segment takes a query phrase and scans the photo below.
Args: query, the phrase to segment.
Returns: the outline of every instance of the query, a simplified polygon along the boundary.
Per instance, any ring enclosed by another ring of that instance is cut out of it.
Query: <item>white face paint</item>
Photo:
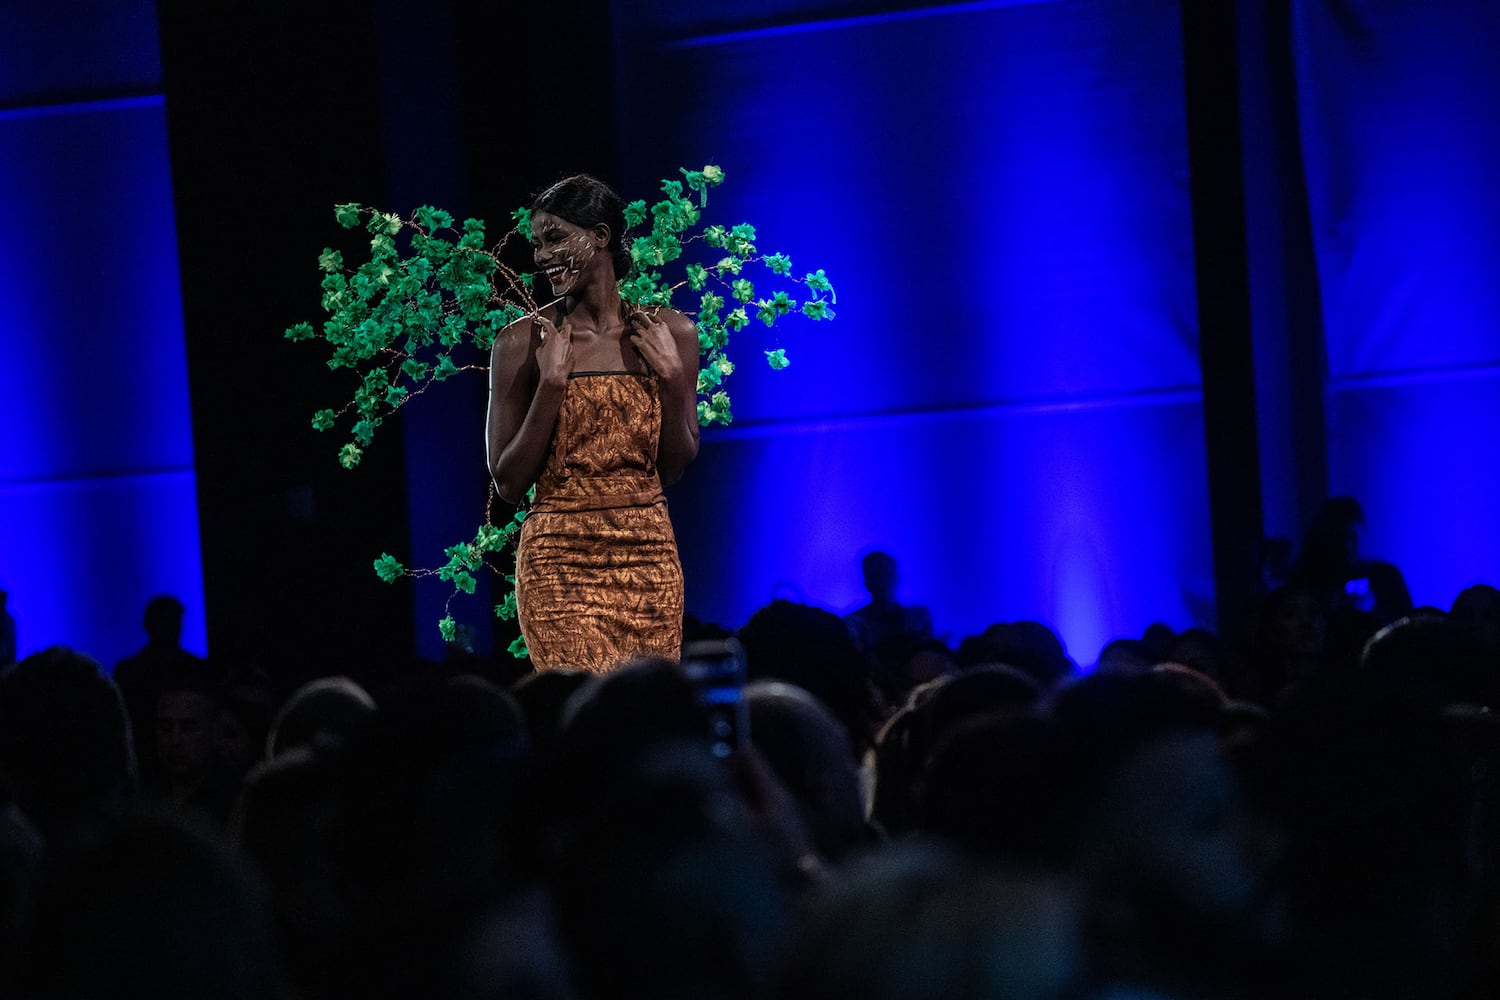
[[[597,244],[589,231],[549,213],[538,211],[533,214],[531,222],[533,257],[538,269],[548,280],[554,295],[566,295],[574,289],[581,274],[598,251]]]

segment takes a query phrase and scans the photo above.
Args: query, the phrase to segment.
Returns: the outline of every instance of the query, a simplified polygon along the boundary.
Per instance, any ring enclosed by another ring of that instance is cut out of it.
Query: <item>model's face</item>
[[[553,295],[565,295],[573,291],[582,275],[599,250],[597,234],[544,211],[533,212],[531,220],[531,245],[536,266],[549,282]]]

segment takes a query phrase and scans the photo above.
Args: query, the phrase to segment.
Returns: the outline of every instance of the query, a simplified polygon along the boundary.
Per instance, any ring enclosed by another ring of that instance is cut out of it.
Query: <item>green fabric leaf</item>
[[[501,551],[510,536],[505,529],[487,523],[480,526],[473,543],[474,547],[481,552],[492,552]]]
[[[451,348],[462,342],[467,328],[464,318],[458,315],[448,315],[445,319],[438,332],[438,340],[443,346]]]
[[[511,218],[518,234],[525,240],[531,240],[531,221],[532,211],[526,207],[520,207],[511,211]]]
[[[339,454],[339,461],[342,466],[347,469],[353,469],[359,462],[362,455],[362,451],[359,447],[352,443],[348,443],[344,445]]]
[[[314,429],[318,431],[326,431],[330,429],[335,425],[336,417],[335,411],[331,409],[320,409],[314,415],[311,422]]]
[[[804,277],[803,281],[812,291],[820,293],[825,292],[829,293],[834,303],[837,303],[836,294],[826,276],[824,270],[820,268],[815,273],[809,273]]]
[[[698,315],[699,322],[703,324],[715,322],[718,312],[725,306],[725,301],[721,296],[707,291],[700,297],[700,309]]]
[[[315,336],[315,331],[311,324],[306,322],[301,322],[287,328],[284,334],[286,339],[294,342],[310,339]]]
[[[434,267],[440,267],[449,260],[454,251],[454,245],[443,238],[430,238],[421,234],[415,234],[412,240],[412,247],[426,260]]]
[[[380,557],[374,560],[374,569],[378,577],[384,582],[390,584],[406,573],[403,564],[388,553],[383,553]]]
[[[400,217],[390,213],[372,212],[370,219],[366,222],[365,227],[368,232],[377,236],[392,236],[399,232],[403,224]]]
[[[814,320],[834,319],[834,312],[827,307],[827,303],[821,299],[814,299],[803,303],[801,311],[804,315]]]
[[[722,390],[714,393],[708,401],[700,401],[698,405],[698,416],[700,425],[704,426],[721,425],[726,425],[732,422],[729,396]]]
[[[362,447],[368,447],[373,441],[374,433],[380,422],[378,418],[364,419],[357,422],[352,429],[352,434],[357,444]]]
[[[339,225],[347,229],[358,226],[362,210],[362,206],[358,203],[347,203],[335,205],[335,218]]]
[[[742,223],[731,228],[725,247],[733,254],[743,259],[748,259],[756,255],[756,248],[754,242],[756,235],[755,227],[747,223]]]
[[[445,643],[451,643],[455,641],[456,631],[456,623],[451,615],[447,615],[438,622],[439,632]]]
[[[765,351],[766,358],[770,367],[775,370],[780,370],[785,368],[790,364],[783,349]]]
[[[483,250],[485,239],[485,226],[482,220],[475,218],[466,218],[463,224],[464,233],[457,243],[460,248],[479,250]]]
[[[428,205],[423,205],[415,210],[414,217],[417,224],[427,229],[429,233],[452,226],[453,222],[452,216],[445,211]]]

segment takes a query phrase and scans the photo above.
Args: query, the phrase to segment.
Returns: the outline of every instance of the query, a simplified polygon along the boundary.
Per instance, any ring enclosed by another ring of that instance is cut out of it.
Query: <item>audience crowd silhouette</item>
[[[748,662],[746,738],[725,760],[713,753],[704,698],[675,661],[638,659],[603,677],[567,669],[512,677],[459,651],[445,664],[334,664],[315,680],[280,677],[276,667],[203,660],[180,649],[181,604],[159,597],[147,609],[148,646],[108,672],[82,651],[57,646],[0,667],[0,995],[36,1000],[118,997],[756,1000],[760,998],[1070,1000],[1468,1000],[1500,993],[1500,621],[1500,590],[1481,584],[1456,595],[1449,609],[1413,608],[1397,570],[1357,554],[1358,504],[1335,502],[1314,527],[1297,562],[1221,632],[1160,626],[1109,642],[1083,670],[1045,624],[1004,620],[951,644],[933,635],[929,612],[896,604],[890,556],[865,561],[873,604],[848,618],[805,604],[774,600],[735,630]],[[686,639],[725,638],[730,630],[688,619]]]

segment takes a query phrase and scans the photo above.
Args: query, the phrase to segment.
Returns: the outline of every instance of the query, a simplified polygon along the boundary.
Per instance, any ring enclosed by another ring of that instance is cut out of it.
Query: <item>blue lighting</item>
[[[857,558],[876,546],[897,556],[905,599],[932,606],[936,627],[954,640],[996,621],[1035,617],[1057,627],[1079,661],[1090,662],[1108,638],[1137,634],[1158,617],[1180,628],[1211,619],[1212,596],[1177,7],[1175,3],[1061,3],[963,4],[779,30],[723,34],[676,44],[647,59],[652,76],[712,82],[687,91],[662,140],[668,162],[723,164],[728,180],[708,206],[717,221],[755,221],[763,249],[789,253],[796,273],[823,266],[839,291],[834,323],[789,322],[775,338],[752,326],[733,342],[735,426],[705,433],[703,456],[671,498],[686,562],[690,610],[733,627],[782,589],[842,612],[863,602]],[[763,348],[786,347],[792,367],[774,374],[759,359]],[[640,129],[651,109],[623,101],[622,133]],[[648,81],[627,77],[623,93],[638,93]],[[626,179],[631,191],[653,182],[645,175]]]
[[[1332,388],[1329,409],[1330,490],[1360,497],[1369,521],[1364,545],[1370,555],[1394,562],[1404,571],[1415,602],[1447,607],[1462,587],[1500,577],[1500,521],[1493,515],[1500,498],[1500,285],[1500,191],[1493,181],[1500,171],[1500,65],[1493,56],[1500,39],[1500,7],[1485,0],[1462,0],[1441,5],[1360,3],[1338,13],[1321,4],[1296,4],[1300,84],[1306,93],[1303,132]]]
[[[16,618],[22,655],[55,643],[73,644],[109,665],[145,643],[141,617],[146,601],[157,593],[173,593],[187,605],[183,644],[205,651],[201,561],[178,264],[163,104],[159,96],[39,106],[0,115],[0,208],[9,234],[0,244],[0,344],[7,362],[0,370],[0,582]]]

